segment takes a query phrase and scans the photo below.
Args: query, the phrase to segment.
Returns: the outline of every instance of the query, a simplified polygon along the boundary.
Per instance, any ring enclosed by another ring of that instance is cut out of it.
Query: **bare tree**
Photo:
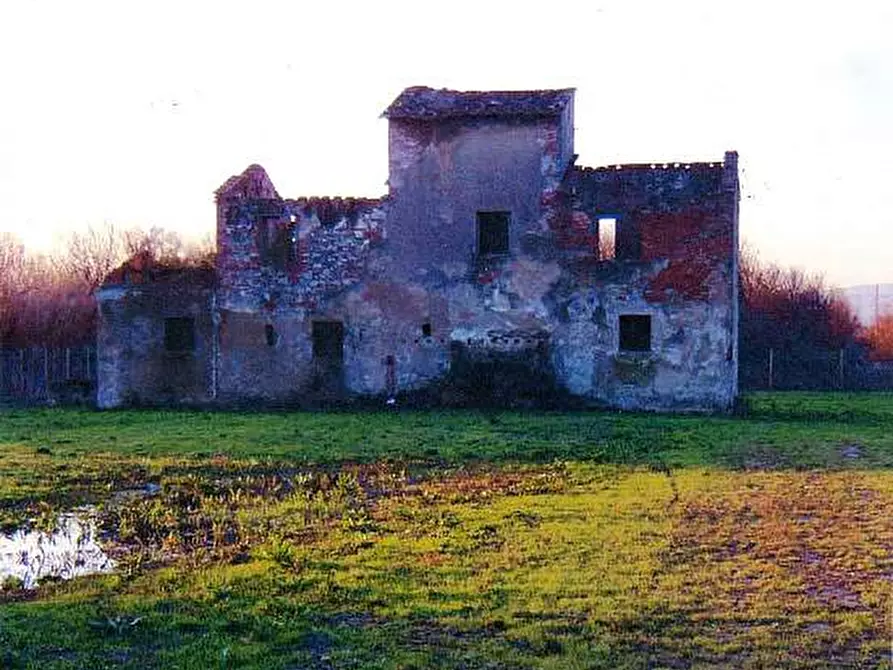
[[[831,385],[837,381],[828,376],[830,368],[826,365],[831,352],[854,351],[858,329],[858,324],[850,308],[825,282],[821,275],[809,275],[796,268],[782,268],[772,263],[762,263],[754,251],[744,245],[739,258],[741,299],[740,304],[740,342],[739,357],[742,385],[756,387],[764,382],[767,355],[769,351],[782,352],[787,362],[787,386],[801,388]]]
[[[22,269],[24,262],[24,246],[17,237],[9,233],[0,233],[0,344],[7,338],[11,327],[13,315],[13,299],[17,292],[22,273]]]
[[[89,226],[84,233],[75,231],[70,234],[65,254],[60,260],[66,271],[73,277],[80,281],[89,293],[93,292],[110,272],[122,262],[126,251],[124,247],[122,234],[113,224],[106,224],[100,227]]]
[[[126,231],[124,235],[124,244],[128,258],[138,254],[148,254],[151,259],[159,264],[173,267],[205,264],[213,260],[215,249],[213,238],[209,233],[198,239],[183,238],[179,233],[155,226],[147,231],[137,228]]]
[[[65,247],[52,255],[30,253],[15,236],[0,233],[0,345],[24,346],[43,345],[69,345],[89,342],[95,334],[96,305],[93,293],[116,267],[136,254],[149,254],[151,262],[170,267],[182,267],[208,264],[213,261],[214,245],[210,234],[199,240],[184,239],[176,232],[154,227],[147,232],[139,228],[123,229],[107,224],[71,234]]]

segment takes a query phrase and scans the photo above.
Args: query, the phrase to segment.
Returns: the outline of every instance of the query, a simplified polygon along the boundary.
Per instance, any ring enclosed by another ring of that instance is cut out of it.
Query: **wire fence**
[[[857,348],[834,350],[788,350],[770,349],[743,351],[739,362],[739,383],[742,390],[893,390],[893,361],[871,361]],[[0,348],[0,404],[11,405],[46,404],[94,404],[97,382],[96,349],[94,345],[73,347]]]
[[[867,358],[864,351],[857,347],[830,350],[812,349],[756,349],[742,352],[739,362],[739,385],[744,390],[893,390],[893,361],[873,361]]]
[[[75,347],[37,347],[0,349],[0,402],[7,404],[90,404],[94,402],[96,383],[96,348],[92,345]]]

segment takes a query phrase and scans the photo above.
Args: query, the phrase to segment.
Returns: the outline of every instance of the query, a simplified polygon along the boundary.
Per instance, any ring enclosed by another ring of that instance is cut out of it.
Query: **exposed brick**
[[[737,391],[737,155],[731,152],[715,163],[634,164],[589,168],[573,165],[573,91],[464,92],[409,89],[389,109],[389,189],[387,198],[281,198],[264,170],[255,164],[217,189],[218,253],[215,269],[168,275],[137,257],[111,275],[101,291],[100,398],[104,407],[139,401],[219,403],[254,401],[316,403],[326,399],[414,393],[459,403],[488,399],[512,403],[576,400],[625,408],[702,410],[730,408]],[[193,314],[201,324],[199,349],[172,377],[169,356],[158,349],[159,323],[176,314]],[[478,213],[506,212],[508,248],[487,256],[479,253]],[[623,315],[649,316],[651,340],[648,350],[625,351],[617,324]],[[599,260],[597,221],[601,216],[618,219],[615,260]]]

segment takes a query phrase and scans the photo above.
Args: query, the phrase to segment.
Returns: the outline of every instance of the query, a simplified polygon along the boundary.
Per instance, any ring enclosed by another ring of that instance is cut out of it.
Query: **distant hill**
[[[839,289],[839,294],[848,303],[863,326],[869,326],[873,324],[877,313],[881,315],[888,314],[893,314],[893,283],[885,283],[881,284],[874,284],[860,285]]]

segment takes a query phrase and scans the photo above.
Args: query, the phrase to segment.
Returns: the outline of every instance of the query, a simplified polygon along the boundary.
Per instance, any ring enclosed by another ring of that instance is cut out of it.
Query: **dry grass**
[[[0,616],[0,667],[553,668],[890,667],[893,632],[893,475],[885,419],[890,409],[873,398],[871,408],[820,397],[810,409],[783,397],[758,397],[757,419],[698,419],[616,415],[448,416],[463,443],[479,445],[480,459],[450,458],[442,424],[413,415],[404,431],[390,418],[365,417],[367,436],[387,433],[397,446],[412,441],[427,458],[311,461],[286,455],[271,457],[268,433],[252,443],[231,440],[230,455],[198,456],[141,438],[147,453],[134,455],[132,448],[90,453],[71,448],[72,416],[57,415],[66,428],[40,436],[43,453],[23,440],[0,442],[1,493],[9,520],[41,510],[45,516],[72,500],[103,501],[116,491],[158,484],[153,497],[118,497],[104,508],[110,545],[127,567],[116,575],[45,584],[33,594],[6,590]],[[270,417],[217,417],[215,431],[249,436]],[[139,416],[163,426],[158,435],[181,434],[186,445],[198,439],[176,417]],[[542,450],[535,460],[518,459],[515,438]],[[614,462],[603,457],[612,443],[624,453]],[[354,436],[356,415],[344,415],[347,434]],[[353,440],[330,430],[327,445]],[[704,446],[710,434],[719,444]]]

